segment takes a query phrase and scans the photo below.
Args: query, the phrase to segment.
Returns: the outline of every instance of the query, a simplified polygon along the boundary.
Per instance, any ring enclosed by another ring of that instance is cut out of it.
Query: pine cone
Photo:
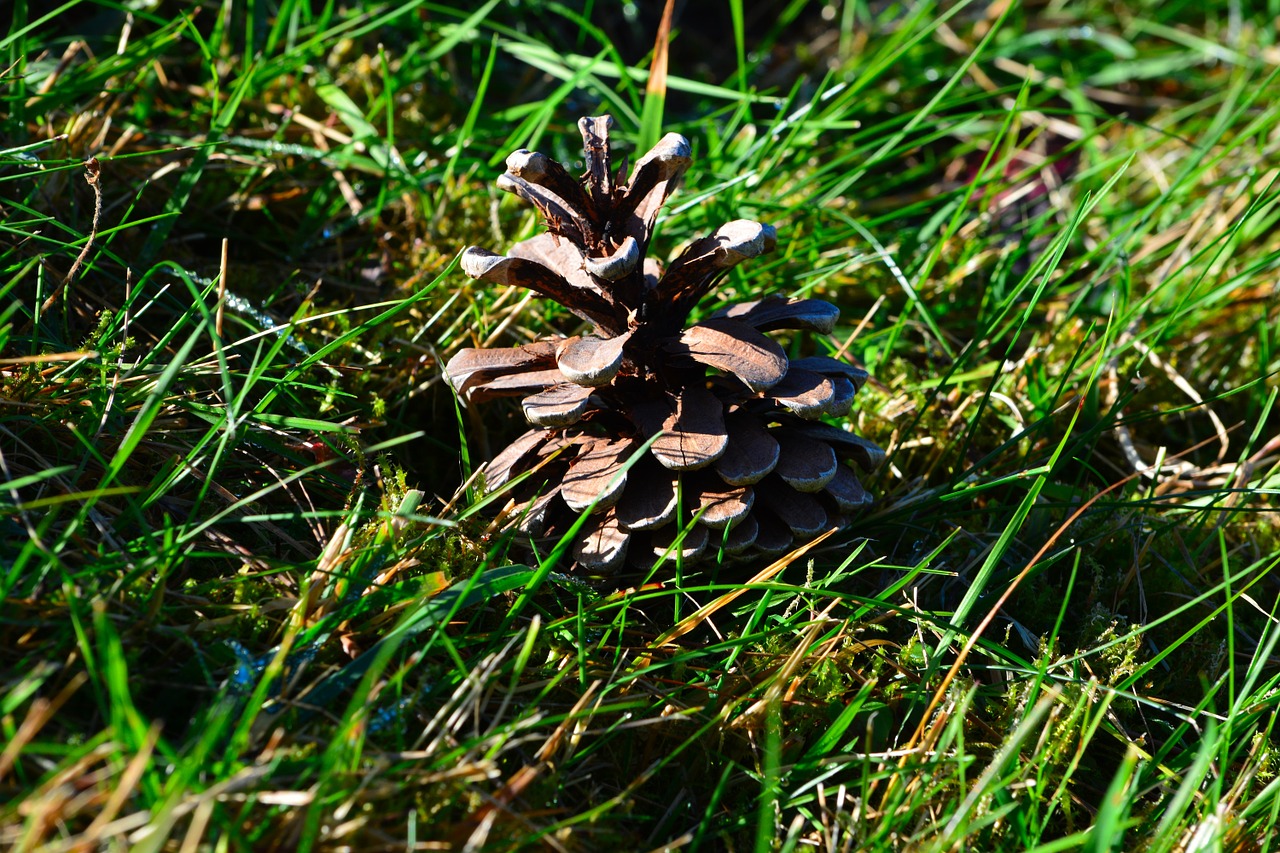
[[[773,297],[720,310],[686,329],[688,314],[727,270],[776,246],[773,227],[740,219],[691,244],[666,270],[647,254],[658,212],[691,163],[689,142],[670,133],[637,162],[627,181],[625,163],[614,173],[608,136],[610,116],[580,119],[587,172],[580,181],[546,156],[521,149],[510,156],[497,185],[536,206],[548,232],[514,246],[506,257],[472,246],[460,259],[466,275],[497,285],[518,285],[553,299],[593,326],[588,334],[499,349],[463,349],[445,367],[451,385],[466,402],[518,395],[532,427],[484,467],[485,486],[490,492],[513,483],[510,522],[532,538],[559,538],[590,508],[571,552],[578,568],[594,575],[616,572],[628,557],[642,569],[659,558],[776,555],[846,520],[871,499],[844,458],[870,471],[883,459],[883,451],[863,438],[819,420],[845,415],[867,372],[821,355],[790,361],[781,346],[763,333],[783,329],[831,332],[839,311],[824,301]],[[627,470],[626,463],[652,438],[652,444]]]

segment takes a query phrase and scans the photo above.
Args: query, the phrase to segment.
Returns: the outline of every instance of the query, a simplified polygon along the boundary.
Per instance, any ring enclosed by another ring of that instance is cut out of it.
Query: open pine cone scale
[[[884,458],[878,446],[820,419],[846,416],[867,373],[826,355],[793,360],[767,333],[781,330],[830,334],[839,310],[820,300],[773,297],[720,309],[698,323],[686,325],[689,314],[729,269],[776,246],[773,227],[740,219],[689,245],[666,269],[647,254],[659,210],[692,162],[690,144],[678,134],[668,134],[626,174],[625,166],[613,171],[608,116],[581,119],[586,169],[581,181],[546,156],[522,150],[511,155],[498,185],[535,205],[548,232],[514,246],[505,257],[472,246],[461,257],[465,274],[496,285],[519,285],[554,300],[592,326],[586,334],[501,349],[463,349],[445,367],[450,384],[467,403],[516,395],[532,428],[495,457],[483,470],[487,490],[511,489],[503,518],[533,540],[555,540],[587,512],[571,552],[577,568],[593,575],[614,573],[628,561],[643,569],[662,558],[693,562],[704,558],[774,555],[849,519],[871,500],[848,461],[869,472]]]

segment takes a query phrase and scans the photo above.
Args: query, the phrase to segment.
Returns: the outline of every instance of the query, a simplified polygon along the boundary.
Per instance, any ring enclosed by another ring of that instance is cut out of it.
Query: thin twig
[[[95,201],[91,229],[84,247],[61,283],[47,298],[41,307],[41,313],[48,311],[82,266],[96,239],[102,208],[102,194],[100,182],[100,164],[96,158],[90,157],[85,163],[86,172],[85,177],[86,181],[93,190]]]

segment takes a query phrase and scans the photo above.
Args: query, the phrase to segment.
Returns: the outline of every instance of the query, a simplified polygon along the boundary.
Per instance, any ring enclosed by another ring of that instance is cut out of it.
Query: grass
[[[4,36],[0,121],[0,525],[0,840],[15,850],[439,849],[946,850],[1269,850],[1280,818],[1276,751],[1280,420],[1276,411],[1279,128],[1275,3],[877,4],[722,4],[706,28],[676,16],[664,86],[648,82],[657,14],[527,0],[468,9],[423,3],[64,4],[55,10],[18,0]],[[536,228],[531,212],[492,187],[506,153],[525,146],[574,162],[577,116],[606,110],[628,146],[672,129],[692,140],[696,163],[659,229],[663,253],[731,218],[758,218],[779,228],[779,251],[735,271],[704,308],[771,292],[816,294],[842,307],[842,325],[817,350],[843,350],[873,371],[852,419],[891,455],[871,484],[880,499],[851,529],[771,564],[660,574],[621,590],[595,588],[508,548],[463,477],[521,427],[513,409],[458,410],[439,368],[457,348],[573,330],[573,318],[551,304],[470,283],[452,261],[467,244],[501,249]]]

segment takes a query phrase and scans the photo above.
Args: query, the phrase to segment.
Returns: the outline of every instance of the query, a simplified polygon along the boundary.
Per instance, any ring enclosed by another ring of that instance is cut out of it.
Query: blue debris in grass
[[[224,640],[225,644],[231,649],[236,658],[236,666],[225,682],[228,694],[238,697],[245,697],[252,693],[276,654],[275,648],[255,657],[243,644],[233,640]],[[279,694],[282,686],[287,685],[315,658],[319,647],[318,642],[297,648],[287,655],[279,678],[271,687],[263,710],[269,713],[277,713],[284,708],[275,699]]]

